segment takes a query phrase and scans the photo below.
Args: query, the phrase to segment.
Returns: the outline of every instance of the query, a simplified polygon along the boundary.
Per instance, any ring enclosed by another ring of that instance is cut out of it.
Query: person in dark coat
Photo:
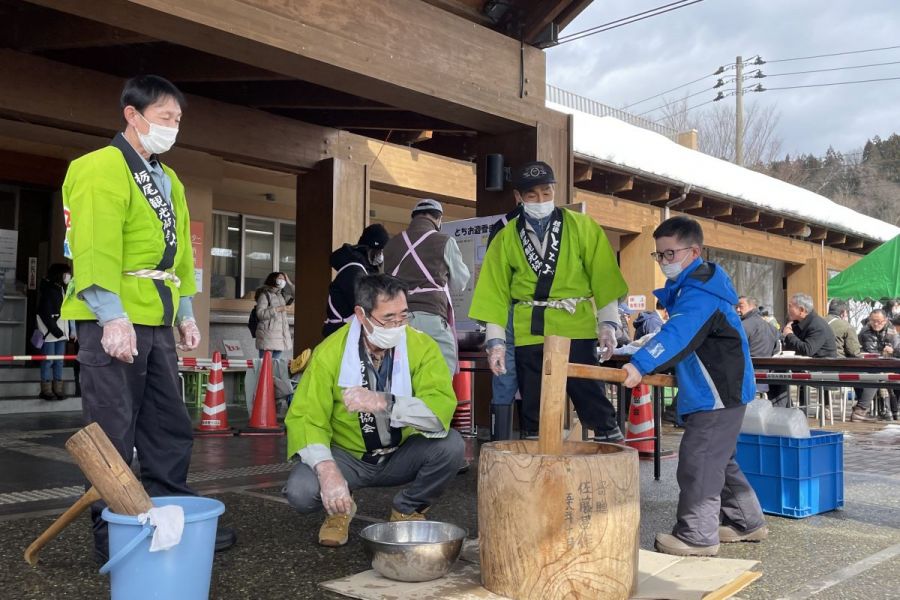
[[[779,351],[779,339],[778,332],[767,322],[763,319],[758,310],[758,302],[754,297],[740,296],[736,306],[741,319],[742,326],[747,334],[750,349],[751,357],[771,357]]]
[[[665,309],[659,301],[657,301],[655,310],[641,312],[634,322],[635,334],[635,340],[639,339],[644,336],[654,333],[660,330],[667,318]]]
[[[47,276],[40,284],[37,308],[36,325],[43,338],[43,344],[38,353],[49,356],[65,354],[66,341],[76,339],[74,323],[61,318],[60,313],[67,285],[71,279],[71,269],[67,264],[57,263],[50,266]],[[41,391],[39,397],[45,400],[62,400],[66,399],[62,377],[63,371],[63,360],[45,360],[40,363],[41,381]]]
[[[865,325],[858,336],[862,353],[872,353],[887,357],[894,357],[895,335],[886,311],[882,309],[874,309],[869,315]],[[864,422],[874,420],[868,414],[877,391],[873,388],[856,388],[855,392],[859,399],[851,414],[851,421],[858,422]],[[891,412],[883,410],[880,417],[885,420],[894,420],[900,417],[897,406],[893,405]]]
[[[788,313],[790,320],[782,329],[784,349],[794,351],[797,355],[815,358],[837,358],[836,345],[834,334],[827,322],[815,312],[812,298],[807,294],[799,293],[793,295],[788,303]]]
[[[837,358],[835,335],[827,322],[815,312],[812,298],[807,294],[799,293],[793,295],[788,303],[787,311],[789,320],[782,330],[782,345],[785,350],[794,351],[797,355],[815,358]],[[790,401],[787,393],[783,393],[776,397],[769,391],[774,406],[788,406]],[[801,388],[801,395],[805,390]]]
[[[383,249],[391,237],[382,224],[372,224],[365,228],[356,245],[344,244],[330,255],[330,264],[337,274],[330,285],[326,308],[326,316],[322,331],[323,337],[327,337],[344,325],[352,316],[355,304],[355,287],[359,279],[368,274],[377,273],[383,261]]]

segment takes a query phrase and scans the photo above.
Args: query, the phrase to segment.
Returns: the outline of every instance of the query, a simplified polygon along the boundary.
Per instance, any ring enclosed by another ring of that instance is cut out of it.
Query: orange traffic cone
[[[654,425],[653,419],[652,396],[649,385],[641,384],[632,389],[632,398],[627,426],[626,439],[626,444],[638,450],[641,455],[652,454],[655,446],[654,440],[645,438],[652,438]],[[633,439],[641,439],[641,441],[628,441]]]
[[[221,353],[214,352],[208,380],[206,393],[199,426],[194,430],[198,435],[209,436],[230,436],[234,434],[234,430],[228,424],[224,388]]]
[[[267,351],[264,356],[260,369],[251,417],[247,427],[240,431],[239,435],[283,435],[285,430],[277,423],[276,415],[274,385],[271,353]]]

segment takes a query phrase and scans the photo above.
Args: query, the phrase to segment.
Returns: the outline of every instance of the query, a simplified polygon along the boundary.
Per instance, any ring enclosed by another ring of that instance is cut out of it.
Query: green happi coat
[[[328,447],[337,446],[359,459],[366,451],[358,414],[347,412],[342,397],[342,389],[337,384],[350,325],[345,325],[316,347],[309,364],[301,379],[285,421],[287,429],[287,455],[290,460],[298,451],[312,444],[320,444]],[[424,403],[448,430],[457,405],[448,368],[437,344],[427,335],[408,326],[406,336],[407,350],[413,395]],[[412,427],[403,427],[401,445],[409,436],[419,433]]]
[[[161,221],[136,183],[120,150],[111,145],[76,159],[70,164],[63,186],[63,201],[67,227],[66,242],[73,261],[73,274],[62,309],[62,318],[74,320],[95,320],[96,316],[78,295],[93,284],[118,295],[132,323],[151,326],[171,325],[181,297],[195,295],[196,289],[190,233],[190,219],[183,185],[172,170],[162,165],[171,180],[171,198],[175,221],[177,244],[173,267],[169,270],[180,279],[180,288],[165,280],[164,292],[173,306],[170,320],[164,323],[164,308],[161,294],[153,280],[126,275],[126,271],[156,268],[163,256],[165,246]]]
[[[557,308],[546,308],[544,334],[562,336],[574,339],[591,339],[597,337],[597,325],[595,309],[606,305],[627,293],[627,286],[617,264],[616,257],[602,228],[588,216],[561,208],[563,216],[562,242],[556,270],[549,296],[550,301],[570,298],[593,297],[593,302],[578,302],[574,315]],[[510,305],[534,299],[537,276],[527,262],[517,228],[518,217],[510,220],[496,236],[487,250],[475,288],[469,318],[505,327]],[[514,313],[515,346],[543,344],[543,337],[531,333],[532,306],[515,304]]]

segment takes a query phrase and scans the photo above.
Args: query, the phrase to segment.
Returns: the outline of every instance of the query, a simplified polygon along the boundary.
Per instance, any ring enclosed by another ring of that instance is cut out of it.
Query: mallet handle
[[[37,564],[38,560],[38,553],[47,543],[53,539],[85,510],[93,503],[101,499],[100,493],[92,486],[88,491],[79,498],[76,503],[69,508],[52,523],[36,540],[31,543],[25,551],[24,556],[26,562],[33,566]]]

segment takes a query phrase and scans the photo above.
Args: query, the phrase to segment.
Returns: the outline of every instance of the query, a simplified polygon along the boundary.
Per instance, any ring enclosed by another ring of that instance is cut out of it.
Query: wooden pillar
[[[515,205],[511,185],[507,182],[503,191],[489,192],[485,190],[485,167],[487,154],[503,154],[505,168],[514,168],[525,162],[539,160],[546,162],[553,168],[557,181],[556,203],[560,205],[571,203],[573,197],[571,188],[573,164],[572,141],[572,116],[548,110],[545,120],[537,123],[536,127],[520,129],[507,133],[480,137],[478,141],[476,208],[477,216],[500,215],[511,210]]]
[[[297,194],[297,230],[296,283],[297,287],[294,328],[294,347],[297,352],[308,347],[313,347],[320,342],[328,290],[333,274],[329,261],[331,252],[345,243],[356,243],[366,225],[369,206],[369,183],[366,165],[334,158],[320,161],[315,170],[298,177]]]
[[[656,226],[644,226],[639,234],[635,235],[623,236],[621,240],[620,259],[620,267],[631,295],[640,294],[645,295],[647,300],[647,310],[652,310],[655,305],[655,298],[652,293],[654,289],[661,288],[665,282],[665,278],[662,274],[656,262],[651,258],[650,253],[656,251],[655,243],[652,234]]]
[[[787,283],[786,287],[787,301],[790,301],[792,294],[803,293],[810,295],[814,302],[816,311],[821,315],[827,313],[827,275],[824,261],[819,257],[807,259],[803,265],[787,266],[786,271]]]

